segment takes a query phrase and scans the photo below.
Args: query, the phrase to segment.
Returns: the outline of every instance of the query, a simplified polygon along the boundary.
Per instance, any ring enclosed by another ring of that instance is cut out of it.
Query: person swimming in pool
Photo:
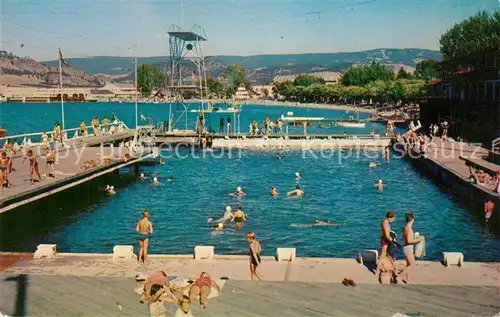
[[[385,185],[382,180],[383,179],[379,179],[377,183],[373,186],[376,188],[380,191],[382,191]]]
[[[237,187],[236,191],[235,193],[231,193],[228,195],[232,196],[241,197],[245,195],[245,192],[243,192],[241,187]]]
[[[278,196],[278,192],[276,188],[277,187],[272,186],[269,191],[269,193],[272,197],[276,197]]]
[[[315,220],[314,226],[329,226],[334,225],[334,223],[328,220]]]
[[[301,179],[300,173],[298,172],[296,172],[295,175],[295,177],[297,181]]]
[[[138,239],[140,244],[140,249],[138,258],[138,262],[146,263],[147,259],[147,255],[149,242],[151,235],[153,232],[153,225],[149,218],[149,214],[147,210],[142,211],[142,219],[137,223],[136,230],[140,235]]]
[[[35,172],[38,177],[38,181],[41,181],[41,176],[39,170],[39,164],[38,164],[36,156],[32,150],[28,150],[27,155],[26,155],[23,160],[23,164],[26,160],[29,160],[30,168],[30,184],[34,184],[34,174]]]
[[[161,184],[157,177],[154,177],[153,180],[153,185],[160,185]]]
[[[224,228],[224,224],[222,223],[217,224],[216,226],[212,226],[212,230],[217,231],[222,231]]]
[[[139,177],[139,179],[142,179],[143,180],[147,178],[144,173],[141,173]]]
[[[115,195],[116,193],[115,188],[114,190],[114,186],[107,185],[105,189],[106,192],[110,195]]]
[[[303,196],[304,192],[301,188],[300,185],[296,185],[296,188],[293,190],[288,192],[287,195],[288,196],[295,196],[299,197]]]
[[[370,162],[369,165],[370,168],[375,168],[381,165],[381,163],[378,163]]]
[[[167,178],[167,182],[172,182],[174,180],[173,176],[170,176]]]
[[[247,221],[247,217],[243,210],[242,210],[240,205],[237,205],[237,209],[235,213],[233,215],[231,222],[233,222],[234,221],[236,226],[239,227],[241,227],[242,226],[244,221]]]
[[[226,222],[232,220],[233,216],[232,209],[230,205],[226,206],[225,211],[223,215],[224,216],[217,221],[221,222]]]

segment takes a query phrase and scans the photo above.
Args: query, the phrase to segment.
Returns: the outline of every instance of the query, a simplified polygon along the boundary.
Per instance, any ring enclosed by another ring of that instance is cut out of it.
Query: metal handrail
[[[498,137],[492,141],[492,151],[495,151],[496,147],[500,147],[500,137]]]
[[[16,139],[35,136],[40,136],[44,134],[45,133],[49,136],[53,136],[54,132],[53,131],[50,131],[46,132],[40,132],[21,134],[17,135],[13,135],[2,137],[1,136],[0,141],[12,139]],[[121,125],[127,129],[128,129],[124,121],[119,120],[118,119],[116,123],[111,122],[110,125]],[[74,131],[79,131],[81,127],[76,127],[78,128],[74,128],[66,129],[61,131],[62,133]],[[87,133],[89,129],[94,128],[91,126],[86,126]],[[99,125],[100,130],[103,126],[103,124],[99,124]]]

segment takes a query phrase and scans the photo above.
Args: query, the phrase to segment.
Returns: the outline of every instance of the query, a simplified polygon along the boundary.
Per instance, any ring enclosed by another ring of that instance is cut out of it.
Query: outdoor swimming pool
[[[347,151],[330,151],[323,157],[317,152],[292,151],[283,153],[281,160],[277,160],[274,151],[262,151],[222,152],[193,152],[185,148],[176,156],[166,159],[166,165],[141,166],[141,171],[151,176],[156,175],[164,182],[162,186],[153,186],[149,180],[141,181],[132,170],[124,169],[117,175],[111,175],[41,201],[0,215],[0,249],[6,251],[33,251],[38,243],[57,243],[58,251],[110,253],[114,244],[136,244],[134,229],[143,208],[149,209],[155,229],[150,245],[152,253],[191,254],[195,245],[214,245],[218,254],[244,254],[247,250],[245,231],[255,231],[262,243],[264,255],[274,255],[275,247],[295,247],[299,256],[330,257],[354,257],[359,250],[378,248],[379,238],[379,224],[388,210],[395,210],[398,216],[392,227],[400,236],[406,210],[410,210],[416,214],[415,230],[426,236],[428,244],[427,258],[440,260],[442,251],[462,251],[468,261],[500,261],[500,238],[486,230],[470,209],[420,174],[406,160],[394,159],[374,169],[367,167],[370,161],[383,161],[379,152],[368,152],[372,158],[364,156],[347,158]],[[2,124],[12,133],[39,131],[59,118],[58,105],[33,105],[2,106]],[[76,126],[80,119],[114,112],[131,125],[133,104],[88,104],[83,111],[80,104],[68,104],[68,126]],[[327,110],[251,106],[242,116],[242,124],[254,119],[261,120],[266,116],[275,118],[288,111],[294,111],[297,116],[339,116],[342,112]],[[244,228],[238,229],[231,226],[222,232],[211,232],[207,219],[220,217],[228,203],[234,208],[239,202],[250,217]],[[162,105],[148,104],[141,105],[140,112],[159,120],[164,119],[165,109]],[[294,174],[298,170],[304,178],[299,182],[305,191],[304,198],[286,198],[285,193],[296,185]],[[329,219],[339,225],[330,227],[311,227],[315,219]],[[240,200],[227,196],[239,185],[248,193]],[[368,133],[372,129],[382,133],[384,126],[373,123],[361,132],[355,129],[348,133]],[[108,196],[102,191],[106,184],[113,184],[117,189],[117,196]],[[388,184],[382,193],[374,189],[373,185],[380,177]],[[268,195],[269,186],[277,186],[280,195],[277,199]],[[166,178],[172,174],[174,182],[166,182]]]

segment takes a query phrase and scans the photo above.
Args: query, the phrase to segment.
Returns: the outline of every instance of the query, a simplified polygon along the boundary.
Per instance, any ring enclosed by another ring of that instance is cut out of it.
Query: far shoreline
[[[306,103],[288,102],[278,101],[252,100],[250,101],[245,101],[244,105],[253,106],[275,106],[295,108],[304,108],[323,109],[336,110],[347,111],[351,111],[355,112],[357,111],[367,113],[373,113],[376,111],[373,109],[369,109],[356,107],[351,105],[329,104],[319,103],[321,104],[313,103]]]

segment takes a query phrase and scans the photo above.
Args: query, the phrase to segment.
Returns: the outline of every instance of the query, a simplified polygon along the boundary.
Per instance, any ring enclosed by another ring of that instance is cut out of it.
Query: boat
[[[338,127],[351,128],[364,128],[366,127],[366,123],[365,122],[347,121],[339,121],[337,124]]]
[[[5,137],[6,133],[6,129],[0,128],[0,137]]]

